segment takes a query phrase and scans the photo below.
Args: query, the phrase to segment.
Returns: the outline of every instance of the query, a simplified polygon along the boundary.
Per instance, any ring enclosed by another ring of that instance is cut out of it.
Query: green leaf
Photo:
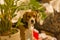
[[[40,12],[40,15],[42,15],[41,19],[43,20],[47,17],[45,12]]]
[[[13,14],[12,18],[16,16],[18,14]]]
[[[21,18],[19,18],[17,23],[16,27],[20,25],[25,25],[21,22]]]

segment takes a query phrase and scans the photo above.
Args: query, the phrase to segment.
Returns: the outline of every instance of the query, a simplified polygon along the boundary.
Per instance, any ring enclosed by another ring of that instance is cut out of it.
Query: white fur
[[[28,24],[28,28],[25,32],[25,40],[33,40],[33,33],[32,35],[33,31],[35,22],[35,18],[31,17],[29,20]],[[31,20],[34,20],[34,23],[32,24],[31,25]]]
[[[29,19],[28,26],[33,26],[35,24],[35,18],[32,17]],[[33,20],[34,22],[32,25],[31,20]]]

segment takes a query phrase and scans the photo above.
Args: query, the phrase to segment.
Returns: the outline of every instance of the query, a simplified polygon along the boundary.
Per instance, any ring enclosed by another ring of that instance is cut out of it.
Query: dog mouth
[[[31,20],[31,24],[34,24],[34,20]]]
[[[32,17],[29,21],[30,24],[35,24],[35,18]]]

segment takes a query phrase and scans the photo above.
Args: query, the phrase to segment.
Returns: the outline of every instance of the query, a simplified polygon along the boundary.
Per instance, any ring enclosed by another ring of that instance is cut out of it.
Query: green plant
[[[30,0],[30,2],[28,3],[21,2],[23,3],[21,4],[19,9],[24,10],[31,9],[33,11],[38,11],[39,14],[42,15],[42,19],[44,20],[46,18],[45,7],[43,7],[41,3],[40,3],[36,0]]]
[[[7,32],[8,33],[11,31],[12,27],[12,21],[11,21],[14,16],[15,18],[16,14],[14,14],[17,9],[18,11],[19,6],[18,8],[17,4],[14,5],[14,0],[4,0],[4,4],[0,4],[0,12],[1,10],[0,19],[1,19],[0,24],[0,34],[2,35]],[[18,0],[15,2],[17,3]]]
[[[19,18],[17,23],[16,26],[16,27],[22,25],[23,25],[25,24],[21,22],[22,18]]]

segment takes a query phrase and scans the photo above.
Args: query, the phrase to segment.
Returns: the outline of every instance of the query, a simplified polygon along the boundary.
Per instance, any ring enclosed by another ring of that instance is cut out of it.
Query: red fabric
[[[39,36],[38,38],[39,34],[39,33],[35,31],[33,31],[33,37],[37,40],[38,40]]]

